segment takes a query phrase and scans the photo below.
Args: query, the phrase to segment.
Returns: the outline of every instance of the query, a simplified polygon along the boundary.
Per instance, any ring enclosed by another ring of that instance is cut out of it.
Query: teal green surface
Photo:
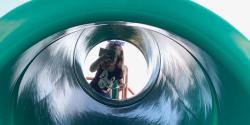
[[[0,108],[0,124],[6,125],[11,124],[12,108],[13,98],[17,93],[15,89],[10,89],[11,78],[12,74],[11,69],[19,55],[37,42],[51,35],[52,34],[71,27],[83,24],[106,21],[123,21],[147,24],[167,30],[190,41],[208,53],[212,58],[216,64],[219,77],[222,84],[221,87],[222,88],[220,97],[220,109],[215,112],[218,116],[214,120],[214,124],[225,125],[249,125],[250,121],[250,77],[249,73],[250,69],[250,42],[240,33],[234,28],[219,17],[209,11],[190,1],[172,0],[159,0],[149,1],[141,0],[111,0],[107,1],[101,0],[87,0],[79,1],[75,0],[61,1],[54,1],[45,0],[41,1],[31,1],[15,9],[0,19]]]

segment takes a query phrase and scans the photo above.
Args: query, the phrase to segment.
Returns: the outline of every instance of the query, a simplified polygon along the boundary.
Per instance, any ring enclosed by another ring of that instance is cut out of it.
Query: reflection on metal
[[[23,124],[30,125],[39,124],[43,125],[47,124],[56,125],[54,124],[74,125],[83,124],[87,125],[114,124],[120,124],[129,125],[133,124],[152,125],[171,125],[188,124],[192,125],[211,124],[213,116],[213,111],[217,108],[216,95],[220,95],[218,86],[214,86],[218,81],[214,69],[213,64],[208,55],[192,44],[174,35],[160,29],[142,24],[121,22],[104,22],[102,23],[84,25],[69,29],[51,36],[33,46],[22,55],[16,65],[15,72],[13,79],[13,87],[18,89],[18,93],[16,99],[14,120],[16,125]],[[148,65],[149,73],[148,84],[141,93],[133,98],[122,101],[108,99],[99,95],[89,87],[83,75],[82,69],[85,57],[92,47],[101,42],[110,39],[119,39],[127,41],[135,45],[141,50],[145,57]]]

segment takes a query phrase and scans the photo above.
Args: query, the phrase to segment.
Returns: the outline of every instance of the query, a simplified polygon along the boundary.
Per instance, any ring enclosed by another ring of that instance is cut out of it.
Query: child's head
[[[124,43],[120,41],[112,40],[110,41],[109,42],[105,48],[105,49],[113,51],[115,53],[114,55],[113,64],[110,65],[115,65],[120,68],[122,68],[122,67],[124,63],[123,49],[122,47]]]

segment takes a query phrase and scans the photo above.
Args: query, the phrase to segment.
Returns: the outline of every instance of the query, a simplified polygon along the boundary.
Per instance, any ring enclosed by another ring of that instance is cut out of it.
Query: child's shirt
[[[112,71],[111,72],[107,70],[103,69],[100,67],[97,71],[97,72],[94,78],[91,82],[90,84],[97,92],[102,93],[106,93],[103,91],[107,91],[109,87],[110,88],[111,88],[113,84],[116,80],[118,80],[122,79],[123,76],[122,71],[122,70],[118,68],[116,68]]]

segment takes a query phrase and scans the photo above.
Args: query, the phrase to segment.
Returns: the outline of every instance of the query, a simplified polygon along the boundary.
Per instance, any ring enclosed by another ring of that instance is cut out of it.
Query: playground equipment
[[[209,11],[190,1],[166,0],[142,1],[122,0],[96,1],[92,0],[74,1],[44,1],[31,1],[15,9],[4,16],[0,20],[0,125],[37,125],[50,124],[77,125],[84,124],[89,125],[112,124],[175,125],[248,125],[250,121],[250,79],[249,75],[250,67],[250,42],[235,29],[223,20]],[[127,41],[137,46],[145,56],[148,66],[150,77],[147,85],[140,94],[130,99],[121,101],[104,98],[91,90],[82,74],[82,66],[87,53],[92,47],[101,42],[109,39],[119,39]]]

